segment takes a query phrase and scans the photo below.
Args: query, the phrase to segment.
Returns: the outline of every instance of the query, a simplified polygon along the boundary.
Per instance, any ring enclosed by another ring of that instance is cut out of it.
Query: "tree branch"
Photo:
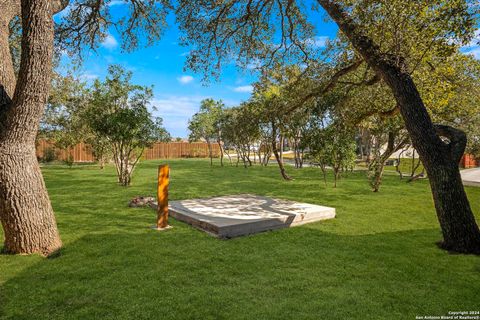
[[[308,94],[301,98],[300,101],[286,111],[286,115],[290,113],[301,107],[304,103],[310,99],[321,95],[326,93],[334,88],[338,82],[341,77],[357,69],[363,62],[362,58],[345,67],[339,70],[332,76],[330,80],[327,84],[323,84],[315,88]]]
[[[62,11],[68,6],[70,1],[68,0],[52,0],[51,3],[52,9],[53,15]]]
[[[350,81],[338,81],[337,83],[341,84],[345,84],[355,86],[369,86],[374,84],[380,81],[380,78],[376,73],[372,78],[368,80],[364,80],[356,82]]]
[[[390,110],[384,111],[379,111],[375,110],[367,112],[360,116],[356,121],[357,124],[364,120],[365,119],[370,117],[374,115],[378,115],[381,117],[385,118],[392,117],[396,115],[400,112],[399,106],[397,104],[395,107]]]

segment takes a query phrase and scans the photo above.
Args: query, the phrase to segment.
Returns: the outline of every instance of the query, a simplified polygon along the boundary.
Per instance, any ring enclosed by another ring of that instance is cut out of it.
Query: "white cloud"
[[[160,95],[153,98],[152,105],[157,109],[153,112],[155,116],[159,116],[163,118],[165,128],[174,136],[186,137],[188,134],[188,122],[195,113],[199,111],[201,101],[210,97],[208,96],[195,95],[189,96],[167,95]],[[227,99],[222,99],[228,107],[234,106],[239,104],[239,101],[235,101]],[[215,99],[220,99],[220,97],[215,97]]]
[[[194,79],[192,76],[188,75],[183,75],[185,76],[178,77],[177,80],[182,84],[186,84],[190,83],[195,80]]]
[[[81,79],[85,81],[89,81],[94,80],[100,77],[98,76],[100,75],[88,72],[81,74],[80,77]]]
[[[319,48],[325,47],[327,44],[329,40],[329,37],[327,36],[318,36],[314,38],[313,38],[311,42],[312,46]]]
[[[182,57],[186,56],[190,54],[190,51],[187,51],[180,54],[181,58]]]
[[[127,2],[123,0],[113,0],[109,2],[108,5],[109,6],[113,6],[126,4]]]
[[[473,39],[472,39],[470,43],[463,47],[465,48],[469,48],[478,47],[480,43],[480,29],[477,29],[475,33],[475,35]]]
[[[113,36],[110,34],[109,33],[103,41],[102,44],[103,47],[111,50],[116,48],[118,45],[118,43],[114,36]]]
[[[252,70],[259,69],[262,65],[261,61],[257,59],[254,59],[248,63],[246,67],[247,69]]]
[[[152,101],[152,105],[157,108],[157,112],[160,116],[171,117],[186,117],[188,118],[198,111],[201,101],[207,97],[200,96],[186,96],[166,95],[168,96],[157,97]]]
[[[466,45],[462,47],[462,52],[466,53],[467,54],[473,55],[475,58],[480,60],[480,29],[476,29],[475,35],[471,42]]]
[[[245,85],[247,86],[240,86],[233,88],[233,91],[237,92],[246,93],[251,93],[253,90],[253,86],[249,85]]]
[[[467,54],[469,54],[473,55],[476,59],[480,59],[480,45],[479,47],[475,47],[470,49],[471,50],[466,51]]]
[[[188,122],[192,115],[198,112],[201,101],[207,97],[200,96],[186,96],[164,95],[166,96],[156,97],[152,102],[152,106],[155,106],[156,111],[154,111],[154,115],[162,117],[165,128],[174,136],[186,137],[187,135]]]

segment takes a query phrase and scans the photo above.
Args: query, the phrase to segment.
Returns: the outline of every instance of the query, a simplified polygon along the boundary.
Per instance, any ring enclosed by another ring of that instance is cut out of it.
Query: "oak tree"
[[[220,158],[221,166],[223,166],[223,158],[224,154],[222,136],[222,130],[220,125],[221,119],[225,106],[222,101],[216,101],[212,99],[203,99],[201,103],[199,112],[195,113],[189,121],[188,128],[190,132],[189,139],[191,141],[197,141],[202,139],[207,143],[208,147],[210,161],[210,165],[213,165],[213,156],[212,143],[217,143],[220,150]]]
[[[9,253],[20,253],[24,254],[37,253],[48,255],[61,248],[61,242],[57,228],[55,218],[35,154],[35,139],[48,97],[52,70],[52,61],[54,54],[54,41],[57,40],[56,49],[65,49],[73,53],[78,53],[87,45],[94,48],[107,36],[109,28],[116,28],[124,39],[123,48],[129,50],[139,45],[139,34],[150,44],[161,36],[165,23],[166,11],[169,6],[168,1],[156,1],[130,0],[126,2],[128,9],[123,16],[114,18],[109,13],[110,1],[94,0],[0,0],[0,216],[5,238],[3,251]],[[21,47],[11,51],[12,33],[17,32],[11,25],[17,20],[21,22]],[[65,17],[54,21],[53,15],[65,9],[69,4],[69,11]],[[12,54],[16,50],[21,50],[18,72]]]
[[[408,1],[406,6],[405,1],[347,1],[316,0],[317,6],[308,6],[306,2],[289,0],[237,1],[212,2],[208,1],[184,1],[179,2],[177,16],[186,39],[195,43],[196,47],[190,54],[189,65],[197,70],[218,71],[222,62],[237,56],[239,64],[246,64],[252,59],[260,59],[267,66],[276,59],[295,57],[297,61],[306,60],[312,51],[308,46],[314,38],[313,25],[307,21],[307,6],[317,10],[320,6],[338,26],[342,34],[350,43],[356,52],[391,90],[414,147],[419,153],[428,174],[438,219],[443,233],[442,247],[448,250],[466,253],[480,253],[480,233],[461,180],[458,163],[463,154],[467,141],[464,132],[450,126],[434,124],[411,74],[414,67],[405,58],[402,50],[416,41],[421,43],[442,42],[446,51],[451,46],[458,46],[472,38],[476,18],[473,1]],[[378,18],[390,12],[387,7],[394,2],[397,9],[401,10],[400,21],[422,31],[417,39],[412,38],[396,51],[385,48],[379,35],[368,31],[366,23],[382,21]]]

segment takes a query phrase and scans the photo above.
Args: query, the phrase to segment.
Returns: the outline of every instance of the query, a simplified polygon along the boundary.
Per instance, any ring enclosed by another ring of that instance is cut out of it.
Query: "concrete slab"
[[[248,194],[243,194],[200,199],[196,199],[177,201],[170,201],[169,206],[170,216],[187,223],[220,238],[231,238],[271,230],[294,226],[326,219],[331,219],[335,217],[335,208],[283,200]]]
[[[480,185],[480,168],[474,168],[472,169],[468,169],[462,170],[460,171],[462,179],[464,185],[471,186],[475,186],[479,187]]]

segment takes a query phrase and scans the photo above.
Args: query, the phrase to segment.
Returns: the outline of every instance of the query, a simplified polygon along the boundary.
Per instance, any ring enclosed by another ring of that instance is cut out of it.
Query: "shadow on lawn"
[[[434,216],[430,193],[420,184],[406,185],[389,176],[381,194],[371,194],[363,174],[353,174],[336,189],[323,187],[319,172],[312,170],[294,171],[299,180],[288,182],[280,181],[276,168],[209,168],[206,161],[172,161],[171,200],[231,194],[250,193],[336,207],[339,219],[224,241],[213,238],[182,223],[172,220],[174,229],[159,233],[147,228],[155,222],[155,211],[148,209],[130,209],[126,207],[128,200],[137,195],[155,195],[157,162],[144,162],[135,173],[132,188],[123,188],[116,186],[114,169],[109,167],[104,170],[45,170],[45,177],[65,245],[61,256],[55,259],[28,260],[32,257],[14,257],[15,265],[26,266],[22,272],[9,272],[10,276],[0,287],[0,319],[286,319],[411,319],[418,314],[437,314],[450,310],[466,310],[477,304],[480,274],[478,257],[451,255],[438,249],[434,243],[441,238]],[[408,197],[408,206],[401,202]]]
[[[340,236],[302,227],[287,229],[224,241],[213,238],[184,224],[173,221],[174,229],[161,233],[146,229],[137,229],[130,233],[90,234],[65,245],[61,256],[54,259],[45,259],[0,286],[0,319],[271,319],[386,319],[410,319],[419,314],[444,314],[449,310],[467,310],[477,304],[478,284],[478,257],[451,255],[436,248],[434,241],[438,239],[438,231],[430,229],[359,236]]]

